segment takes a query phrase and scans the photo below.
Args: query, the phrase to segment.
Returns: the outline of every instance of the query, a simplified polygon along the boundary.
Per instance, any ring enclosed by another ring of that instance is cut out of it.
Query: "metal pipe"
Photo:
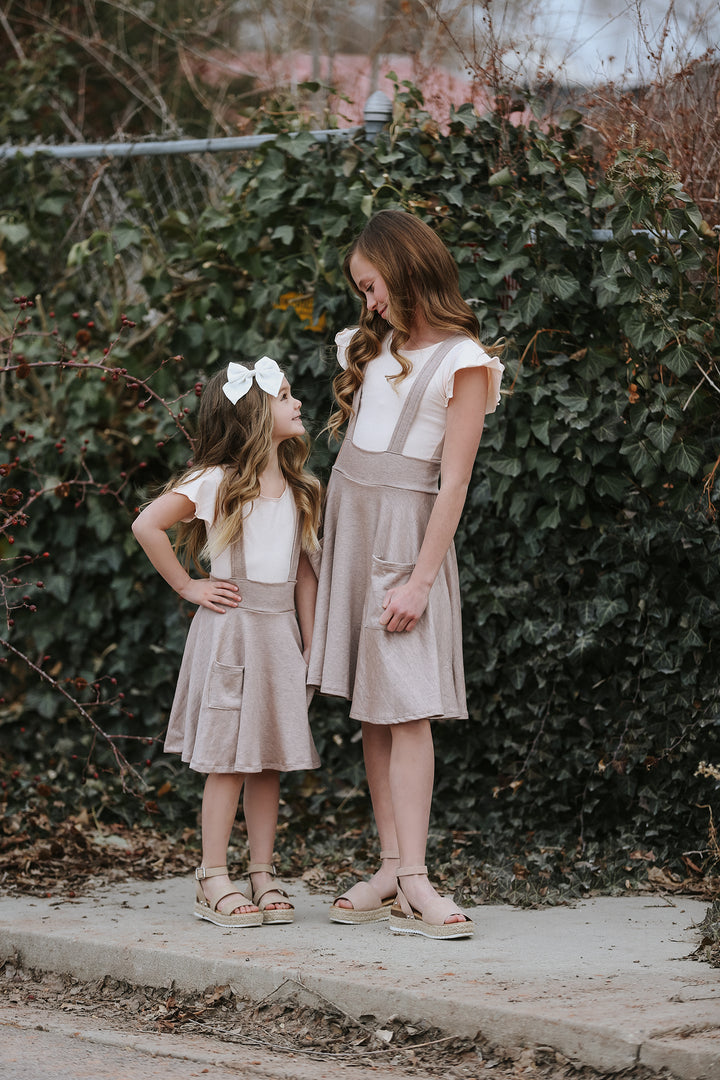
[[[0,146],[0,160],[45,154],[56,159],[87,158],[128,157],[209,153],[251,150],[277,138],[274,134],[216,138],[212,139],[185,139],[141,142],[77,144],[58,145],[48,144],[30,144],[19,146],[6,145]],[[322,142],[334,138],[349,138],[361,131],[361,126],[344,129],[315,130],[310,133],[316,141]],[[290,137],[296,137],[298,133],[290,133]]]

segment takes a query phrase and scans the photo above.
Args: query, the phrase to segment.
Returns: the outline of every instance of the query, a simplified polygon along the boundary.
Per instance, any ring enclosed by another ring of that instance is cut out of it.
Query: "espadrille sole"
[[[193,911],[194,917],[225,928],[244,928],[263,925],[263,914],[261,911],[226,915],[220,912],[214,911],[209,907],[196,902]]]
[[[391,932],[401,934],[412,934],[439,939],[454,939],[472,937],[474,933],[474,927],[470,920],[454,923],[449,923],[438,925],[426,923],[418,916],[412,919],[405,916],[397,916],[391,913],[389,920]]]
[[[357,910],[353,908],[344,908],[333,904],[330,908],[329,921],[341,924],[360,924],[384,921],[390,917],[390,909],[395,897],[384,900],[382,906],[367,910]]]

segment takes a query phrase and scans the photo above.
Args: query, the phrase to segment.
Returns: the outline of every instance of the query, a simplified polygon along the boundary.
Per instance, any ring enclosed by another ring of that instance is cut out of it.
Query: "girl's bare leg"
[[[248,774],[245,779],[244,810],[247,827],[251,863],[272,863],[276,834],[279,804],[279,772],[271,770],[266,770],[259,773]],[[276,903],[271,892],[263,900],[266,909],[287,909],[293,907],[278,893]],[[257,872],[252,874],[252,882],[254,891],[272,884],[272,875],[265,872]]]
[[[428,832],[434,777],[434,749],[430,721],[425,719],[393,725],[389,730],[392,740],[388,777],[400,858],[400,867],[425,865]],[[421,911],[432,900],[437,898],[438,894],[425,875],[412,875],[402,877],[402,888],[412,906]],[[447,922],[463,921],[460,915],[448,917]]]
[[[379,838],[381,852],[397,852],[398,848],[389,778],[390,757],[392,744],[390,731],[386,726],[364,723],[362,727],[364,760],[371,800]],[[379,869],[368,881],[381,898],[393,896],[397,882],[395,871],[400,864],[397,858],[385,858]],[[340,907],[352,908],[352,902],[341,898],[337,903]]]
[[[205,784],[202,806],[202,865],[208,868],[226,865],[228,845],[237,810],[244,779],[244,774],[208,774]],[[234,914],[251,912],[259,910],[243,894],[236,892],[224,897],[217,909],[224,914]],[[229,876],[223,875],[202,880],[201,885],[206,898],[212,905],[219,896],[233,888]]]

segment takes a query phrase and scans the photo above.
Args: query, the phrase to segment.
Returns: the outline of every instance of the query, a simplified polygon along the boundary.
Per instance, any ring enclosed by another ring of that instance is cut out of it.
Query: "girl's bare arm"
[[[306,553],[302,552],[298,563],[295,593],[295,603],[303,646],[303,657],[308,660],[313,635],[317,589],[317,578]]]
[[[236,584],[213,579],[193,579],[177,559],[167,532],[180,521],[190,519],[195,513],[195,504],[185,496],[176,492],[167,492],[156,499],[145,508],[133,522],[132,531],[154,567],[171,587],[186,600],[219,613],[226,611],[221,604],[236,608],[240,599]]]
[[[459,370],[455,375],[453,396],[448,405],[447,425],[442,457],[440,489],[429,520],[415,567],[407,583],[389,590],[384,599],[385,612],[380,621],[389,631],[412,630],[427,606],[429,593],[453,539],[461,516],[484,424],[488,390],[488,373],[483,367]]]

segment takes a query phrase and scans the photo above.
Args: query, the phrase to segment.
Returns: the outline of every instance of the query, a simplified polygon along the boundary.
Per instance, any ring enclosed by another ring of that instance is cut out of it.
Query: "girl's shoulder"
[[[335,341],[337,348],[338,363],[346,370],[348,364],[347,351],[351,342],[360,329],[359,327],[352,327],[339,331],[335,336]],[[381,343],[377,356],[382,356],[391,357],[390,344],[392,337],[392,333],[389,328]]]
[[[225,469],[221,465],[191,470],[181,477],[178,483],[173,485],[173,491],[183,495],[196,505],[195,516],[210,523],[214,521],[216,499],[218,490],[225,475]]]
[[[473,338],[465,335],[460,335],[448,351],[442,362],[441,367],[444,371],[459,370],[465,367],[476,367],[485,366],[502,372],[505,368],[497,356],[487,350]]]
[[[454,360],[463,359],[478,360],[482,362],[487,362],[493,358],[476,339],[464,334],[458,334],[456,342],[450,349],[447,355]]]
[[[173,486],[174,491],[182,490],[183,494],[188,489],[197,490],[203,487],[218,487],[225,476],[225,468],[221,466],[193,467],[183,474]]]
[[[335,343],[337,347],[337,355],[339,364],[343,369],[347,368],[347,349],[351,341],[359,327],[346,328],[335,334]]]
[[[441,364],[439,377],[442,385],[443,396],[447,405],[454,394],[454,384],[456,373],[469,368],[485,368],[488,373],[488,399],[487,412],[493,412],[500,400],[500,388],[504,367],[498,357],[488,352],[473,338],[463,336],[448,352]]]

